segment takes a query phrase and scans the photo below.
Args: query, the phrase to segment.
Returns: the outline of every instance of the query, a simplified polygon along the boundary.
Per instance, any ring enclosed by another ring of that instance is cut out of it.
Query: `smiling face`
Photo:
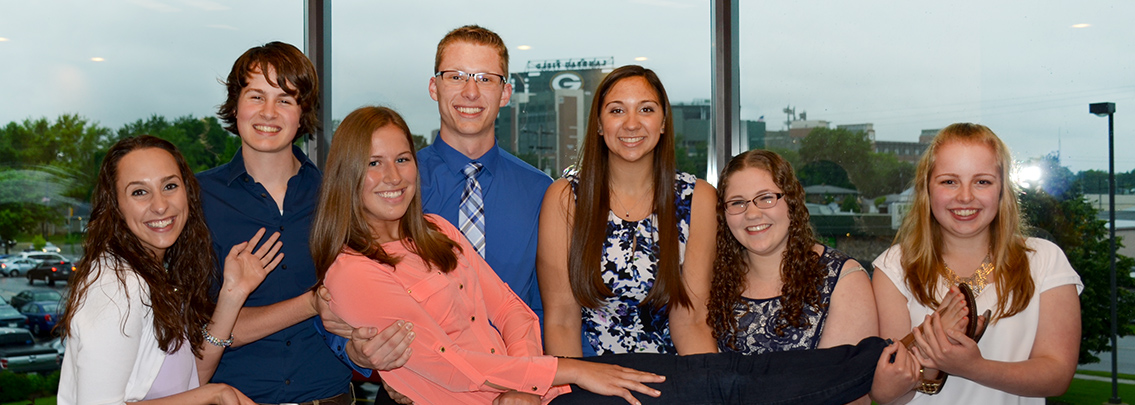
[[[750,264],[758,257],[782,257],[787,243],[791,223],[788,203],[782,200],[777,200],[776,205],[766,209],[759,208],[751,202],[755,197],[784,192],[776,185],[770,172],[761,168],[747,167],[736,172],[728,178],[728,184],[724,194],[724,203],[749,200],[745,212],[738,214],[725,214],[726,221],[732,234],[748,252]]]
[[[512,85],[507,83],[490,86],[479,85],[472,80],[460,83],[445,83],[435,77],[429,80],[429,92],[432,99],[438,102],[441,125],[440,134],[446,138],[457,137],[490,138],[494,137],[494,123],[500,108],[508,104],[512,91]],[[448,45],[444,50],[438,66],[439,71],[458,70],[470,73],[491,73],[503,75],[499,51],[489,46],[460,41]]]
[[[242,146],[263,153],[272,153],[288,151],[298,132],[302,110],[296,99],[281,88],[276,86],[277,77],[274,69],[270,68],[266,78],[259,70],[250,72],[247,85],[242,90],[237,105],[236,119],[238,131],[242,141]]]
[[[160,260],[164,258],[165,251],[177,240],[185,225],[188,205],[186,192],[181,173],[172,155],[163,149],[153,148],[145,148],[130,152],[121,158],[117,167],[116,191],[119,209],[129,229],[141,241],[142,245],[153,253]]]
[[[417,168],[414,153],[405,133],[395,125],[385,125],[372,134],[370,155],[367,163],[367,168],[360,193],[368,224],[381,243],[398,239],[401,220],[417,191]]]
[[[932,214],[941,226],[943,239],[989,238],[990,225],[997,215],[1000,202],[1002,180],[996,156],[990,147],[980,143],[952,142],[939,147],[935,156],[935,165],[930,175],[928,189]]]
[[[640,76],[632,76],[621,80],[612,86],[602,102],[599,133],[608,149],[611,159],[619,159],[629,162],[634,162],[645,158],[650,159],[660,139],[664,120],[664,111],[658,94],[645,78]]]

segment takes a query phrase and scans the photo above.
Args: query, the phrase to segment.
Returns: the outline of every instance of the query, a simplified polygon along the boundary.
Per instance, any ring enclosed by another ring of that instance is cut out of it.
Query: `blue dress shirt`
[[[503,281],[542,319],[543,312],[536,274],[536,258],[539,215],[544,194],[553,181],[549,176],[495,145],[480,158],[471,159],[444,142],[439,135],[432,144],[418,151],[418,166],[421,180],[423,208],[425,212],[439,215],[451,223],[458,224],[461,196],[466,184],[463,168],[474,159],[485,167],[476,177],[482,188],[484,205],[485,233],[485,260]]]
[[[300,171],[288,181],[282,213],[265,188],[248,174],[240,150],[229,163],[197,174],[202,190],[202,203],[218,262],[218,282],[222,279],[223,260],[233,246],[249,239],[262,227],[270,234],[279,230],[284,259],[247,299],[245,306],[264,306],[295,297],[307,292],[317,281],[309,246],[309,234],[318,199],[321,176],[318,168],[294,145],[292,151],[301,163]],[[238,348],[227,349],[212,379],[235,387],[257,403],[306,402],[330,397],[347,392],[351,376],[350,369],[339,360],[310,323],[301,322],[257,341]]]

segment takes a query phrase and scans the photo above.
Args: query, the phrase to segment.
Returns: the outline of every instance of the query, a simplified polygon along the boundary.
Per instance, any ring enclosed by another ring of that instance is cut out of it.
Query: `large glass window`
[[[675,107],[676,131],[683,141],[679,157],[684,169],[704,178],[706,140],[709,135],[708,100],[710,94],[709,9],[705,2],[687,0],[660,2],[588,1],[565,3],[510,1],[471,7],[469,3],[438,1],[379,3],[359,1],[334,2],[333,11],[333,116],[338,120],[357,107],[370,103],[392,107],[405,116],[413,132],[431,140],[439,125],[438,104],[429,98],[427,86],[432,73],[437,42],[451,29],[468,24],[477,24],[498,32],[505,41],[510,53],[509,79],[516,89],[510,105],[501,109],[496,130],[499,146],[554,176],[576,160],[594,90],[604,75],[614,67],[638,63],[659,73],[672,103],[689,107]],[[680,119],[701,114],[706,118]]]

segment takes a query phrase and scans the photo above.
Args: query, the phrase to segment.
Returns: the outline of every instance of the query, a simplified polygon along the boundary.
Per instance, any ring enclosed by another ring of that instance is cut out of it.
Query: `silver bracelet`
[[[215,346],[225,348],[230,347],[233,343],[234,340],[232,334],[228,339],[222,340],[217,338],[213,336],[207,331],[207,324],[202,326],[201,330],[203,334],[205,341]]]

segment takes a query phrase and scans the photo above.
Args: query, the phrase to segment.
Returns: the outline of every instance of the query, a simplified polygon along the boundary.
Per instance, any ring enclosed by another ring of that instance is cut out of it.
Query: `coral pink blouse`
[[[488,384],[541,396],[544,404],[561,394],[570,392],[569,386],[551,386],[558,365],[556,357],[543,356],[538,318],[494,272],[453,225],[437,215],[426,215],[427,220],[435,223],[446,236],[459,243],[464,253],[457,253],[457,267],[447,274],[429,266],[399,240],[381,245],[388,254],[402,258],[396,267],[380,264],[346,247],[326,273],[325,284],[332,294],[331,310],[352,326],[372,326],[382,329],[399,320],[413,322],[416,336],[410,346],[414,352],[405,366],[388,372],[380,372],[382,379],[394,389],[418,403],[490,403],[504,391]]]

